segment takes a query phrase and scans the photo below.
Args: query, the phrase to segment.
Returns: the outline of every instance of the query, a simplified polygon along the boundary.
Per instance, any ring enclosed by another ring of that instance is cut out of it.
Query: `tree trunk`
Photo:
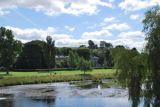
[[[9,75],[9,70],[6,70],[6,75]]]

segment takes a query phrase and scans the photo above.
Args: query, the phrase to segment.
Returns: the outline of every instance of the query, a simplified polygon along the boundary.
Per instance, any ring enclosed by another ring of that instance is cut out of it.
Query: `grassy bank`
[[[56,71],[56,74],[54,74],[55,72],[37,72],[10,72],[10,75],[5,75],[5,73],[3,72],[0,73],[0,75],[3,75],[3,78],[0,79],[0,85],[1,87],[4,86],[18,85],[29,84],[47,83],[54,82],[65,82],[72,81],[89,80],[95,80],[106,79],[110,79],[115,78],[114,74],[115,70],[100,69],[96,69],[91,72],[87,72],[85,76],[83,73],[83,72],[77,70],[75,71]]]
[[[79,70],[76,70],[72,71],[53,71],[49,72],[45,71],[35,72],[10,72],[9,75],[8,74],[7,76],[5,72],[0,72],[0,75],[4,77],[23,77],[26,76],[24,77],[28,76],[26,77],[31,76],[44,76],[52,74],[55,74],[56,72],[56,75],[70,75],[83,74],[83,72]],[[115,71],[115,69],[93,69],[93,71],[91,72],[86,72],[86,74],[103,74],[114,73]]]
[[[84,74],[68,75],[55,75],[41,76],[37,76],[21,77],[8,77],[0,79],[0,86],[7,86],[16,85],[31,84],[45,83],[56,82],[64,82],[73,81],[88,80],[95,80],[106,79],[110,79],[114,78],[114,73],[109,73],[107,74],[90,74],[82,75]]]

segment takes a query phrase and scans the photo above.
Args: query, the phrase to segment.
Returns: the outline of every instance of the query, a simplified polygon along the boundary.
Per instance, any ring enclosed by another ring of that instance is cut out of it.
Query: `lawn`
[[[0,72],[0,75],[4,76],[0,78],[0,87],[5,86],[17,85],[30,84],[48,83],[53,82],[65,82],[74,81],[89,80],[98,81],[104,79],[114,79],[115,77],[114,72],[117,70],[113,69],[95,69],[91,72],[86,72],[85,76],[82,71],[78,70],[70,71],[61,71],[43,72],[10,72],[7,76],[5,72]],[[53,73],[57,72],[56,73],[56,74]],[[50,75],[51,74],[53,75]]]
[[[55,74],[56,72],[56,75],[72,75],[79,74],[83,74],[83,72],[79,70],[75,70],[71,71],[56,71],[46,72],[48,71],[40,72],[10,72],[9,75],[5,75],[7,74],[4,72],[0,72],[0,76],[1,75],[4,77],[24,77],[28,76],[26,77],[31,76],[44,76],[52,74]],[[117,70],[113,69],[92,69],[94,70],[90,72],[86,72],[86,74],[102,74],[113,73]]]

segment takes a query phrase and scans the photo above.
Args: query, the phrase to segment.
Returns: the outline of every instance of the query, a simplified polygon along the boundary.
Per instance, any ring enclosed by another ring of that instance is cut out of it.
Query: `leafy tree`
[[[114,48],[126,48],[122,45],[118,45]]]
[[[19,41],[14,39],[14,36],[11,30],[7,29],[3,27],[1,27],[0,30],[0,65],[1,65],[7,68],[8,69],[10,69],[15,62],[16,58],[16,57],[21,51],[22,47],[22,43]],[[7,70],[6,74],[9,74],[9,71]]]
[[[80,47],[86,47],[86,45],[80,45]]]
[[[98,58],[98,63],[102,65],[104,64],[104,60],[106,57],[107,63],[108,68],[109,67],[113,67],[114,65],[114,61],[113,56],[112,56],[110,51],[111,49],[110,50],[103,48],[104,49],[100,49],[98,50],[98,54],[99,60]]]
[[[69,55],[69,51],[73,50],[72,49],[67,47],[63,47],[61,48],[56,48],[57,53],[55,54],[59,55],[68,56]]]
[[[89,40],[88,43],[89,46],[87,47],[90,49],[94,49],[98,48],[98,46],[94,44],[95,43],[91,40]]]
[[[147,58],[146,54],[140,54],[135,50],[131,50],[123,48],[119,48],[117,51],[117,49],[113,51],[117,53],[114,53],[115,64],[115,68],[116,66],[119,81],[126,85],[128,87],[129,91],[129,98],[132,102],[132,107],[137,107],[140,102],[141,92],[142,88],[142,84],[145,79],[144,77],[145,77],[147,69]]]
[[[87,48],[82,47],[72,50],[78,54],[78,56],[82,57],[87,60],[91,59],[90,58],[90,50]]]
[[[79,60],[79,69],[84,72],[85,75],[85,72],[90,71],[92,71],[92,65],[90,61],[83,59],[85,58],[80,57]]]
[[[76,61],[74,53],[71,51],[69,53],[68,64],[70,68],[76,68]]]
[[[68,68],[69,67],[68,64],[68,60],[66,59],[61,61],[56,61],[56,68]]]
[[[56,54],[55,50],[56,52],[55,47],[55,41],[52,41],[52,38],[49,36],[47,36],[46,39],[46,43],[44,45],[44,55],[47,68],[50,68],[48,69],[53,68],[55,67],[55,54]]]
[[[114,47],[113,46],[111,43],[108,43],[104,41],[100,41],[100,46],[101,48],[105,48],[109,50],[109,49]]]
[[[68,64],[70,68],[78,68],[79,59],[79,55],[75,52],[70,51],[69,53]]]
[[[160,90],[159,92],[160,87],[159,82],[160,84],[160,6],[155,6],[150,9],[145,13],[145,17],[143,21],[144,28],[143,31],[145,32],[146,36],[147,44],[146,48],[146,52],[149,54],[149,58],[148,58],[150,74],[151,74],[149,79],[148,77],[148,80],[146,84],[147,92],[148,92],[146,98],[146,104],[148,104],[148,105],[152,103],[154,107],[158,107],[160,104]],[[153,102],[152,100],[153,96],[155,98]],[[148,93],[151,92],[152,92],[152,94]]]
[[[106,49],[105,54],[104,58],[105,57],[107,61],[107,66],[109,67],[113,67],[114,65],[114,60],[112,55],[111,54],[110,50]]]
[[[91,40],[89,40],[88,43],[89,46],[87,46],[91,49],[95,48],[94,47],[94,42]]]
[[[23,51],[18,58],[16,63],[15,67],[19,69],[19,68],[22,69],[37,69],[46,68],[46,64],[45,62],[43,50],[43,46],[44,42],[43,41],[35,40],[37,41],[32,41],[25,44],[24,43]]]
[[[105,68],[109,67],[108,66],[106,58],[104,60],[103,67]]]

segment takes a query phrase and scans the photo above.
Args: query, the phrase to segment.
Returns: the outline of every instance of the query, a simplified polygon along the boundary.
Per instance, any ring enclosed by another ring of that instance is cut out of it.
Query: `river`
[[[119,86],[103,87],[99,84],[90,85],[84,86],[79,86],[72,84],[68,82],[63,82],[61,83],[50,83],[44,84],[24,85],[11,86],[5,87],[1,87],[0,90],[0,107],[131,107],[131,103],[128,99],[128,93],[127,89],[125,89]],[[138,107],[142,107],[142,102]]]

